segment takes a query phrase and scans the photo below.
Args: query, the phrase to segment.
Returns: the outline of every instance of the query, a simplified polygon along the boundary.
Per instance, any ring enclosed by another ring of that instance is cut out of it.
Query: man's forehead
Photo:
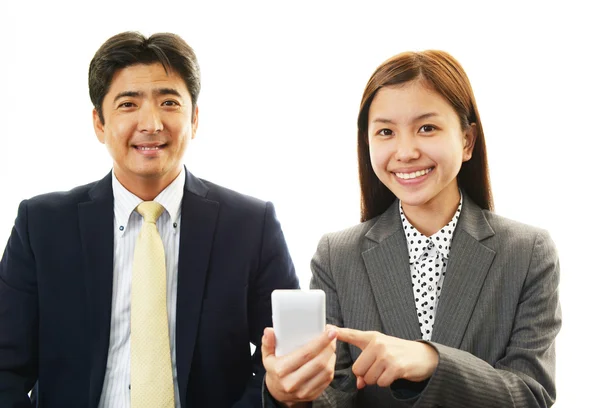
[[[124,92],[138,92],[145,95],[152,94],[166,94],[165,90],[176,90],[182,95],[189,93],[186,84],[178,73],[174,70],[167,70],[159,63],[151,64],[137,64],[128,66],[115,71],[109,88],[107,94],[112,94]]]
[[[138,64],[132,65],[116,70],[114,74],[111,82],[123,81],[126,82],[141,82],[146,81],[150,82],[157,81],[183,81],[178,72],[172,69],[165,69],[161,63],[154,63],[152,64]]]

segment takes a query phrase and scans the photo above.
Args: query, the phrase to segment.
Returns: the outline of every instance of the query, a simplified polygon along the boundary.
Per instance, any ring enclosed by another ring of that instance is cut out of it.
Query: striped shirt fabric
[[[113,170],[112,181],[114,200],[114,257],[111,324],[107,364],[99,408],[130,408],[130,301],[132,269],[135,244],[143,222],[142,216],[134,210],[142,200],[127,190],[116,178]],[[185,171],[181,171],[178,177],[153,200],[164,206],[165,210],[158,220],[157,225],[165,250],[167,281],[167,306],[176,408],[181,407],[178,385],[176,365],[176,314],[177,284],[181,212],[181,205],[185,181]]]

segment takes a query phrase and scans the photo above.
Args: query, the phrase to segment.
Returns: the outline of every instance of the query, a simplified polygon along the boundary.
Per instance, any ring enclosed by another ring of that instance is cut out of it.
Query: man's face
[[[100,120],[98,112],[94,110],[94,128],[99,141],[106,146],[113,159],[115,176],[126,187],[150,181],[169,183],[178,175],[182,168],[183,157],[189,141],[195,137],[197,126],[198,109],[193,107],[190,94],[182,78],[174,70],[167,73],[160,62],[148,65],[138,64],[118,70],[114,75],[109,90],[102,103],[104,123]]]

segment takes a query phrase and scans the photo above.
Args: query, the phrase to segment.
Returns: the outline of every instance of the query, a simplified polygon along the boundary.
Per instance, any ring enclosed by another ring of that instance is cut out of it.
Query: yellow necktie
[[[134,251],[131,299],[131,408],[174,408],[174,392],[166,297],[166,268],[164,248],[155,222],[165,209],[157,202],[150,201],[139,204],[136,211],[142,215],[144,220]]]

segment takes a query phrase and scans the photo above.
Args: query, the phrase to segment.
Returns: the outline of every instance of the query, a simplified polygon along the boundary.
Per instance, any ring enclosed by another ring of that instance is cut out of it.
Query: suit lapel
[[[197,338],[204,292],[213,240],[219,211],[219,203],[206,198],[208,187],[203,182],[187,172],[186,177],[186,183],[182,202],[180,247],[178,269],[178,279],[176,337],[177,371],[181,403],[185,407],[186,395],[189,375]]]
[[[399,213],[399,204],[397,200],[383,213],[366,235],[371,242],[372,247],[363,252],[363,256],[371,286],[385,333],[401,338],[410,340],[417,339],[421,337],[412,288],[409,259],[405,235],[402,226]]]
[[[78,208],[80,227],[80,235],[83,253],[84,271],[84,276],[86,283],[87,313],[88,317],[87,322],[91,352],[90,357],[90,383],[89,406],[94,408],[98,405],[105,375],[109,344],[112,296],[114,239],[113,224],[114,214],[111,175],[110,173],[91,188],[89,194],[91,200],[79,203]]]
[[[432,337],[432,341],[456,348],[460,346],[465,332],[490,267],[495,256],[495,252],[484,245],[480,241],[493,235],[494,232],[484,216],[482,210],[463,193],[463,207],[452,242],[447,269],[438,305]]]

